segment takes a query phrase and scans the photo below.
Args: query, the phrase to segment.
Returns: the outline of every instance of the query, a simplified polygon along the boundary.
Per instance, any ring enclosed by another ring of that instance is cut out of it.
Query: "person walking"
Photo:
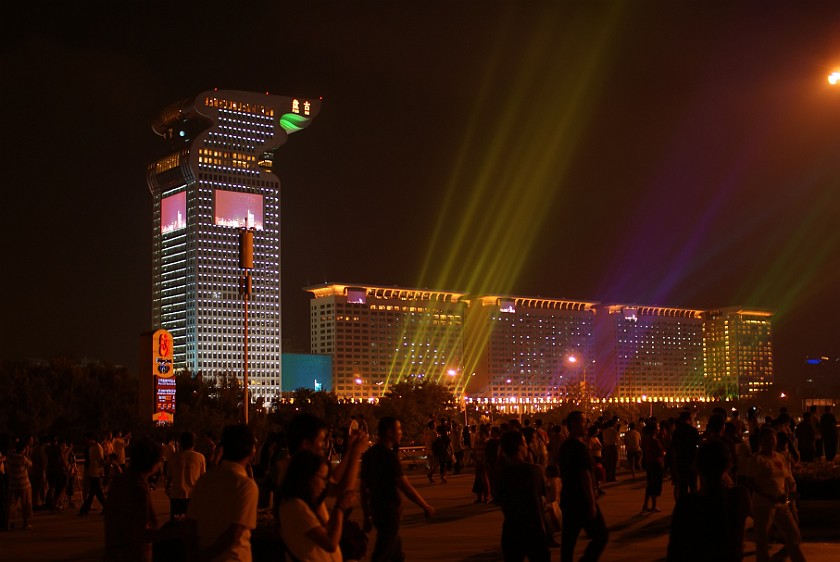
[[[30,522],[33,511],[32,488],[29,473],[32,463],[27,454],[27,441],[19,440],[15,445],[14,452],[10,453],[6,459],[5,468],[8,479],[8,488],[9,500],[7,521],[11,521],[11,515],[19,500],[21,510],[23,531],[32,529]]]
[[[822,437],[823,448],[827,462],[832,462],[837,454],[838,440],[838,435],[837,420],[831,410],[831,406],[827,405],[819,421],[820,433]]]
[[[601,432],[603,444],[602,454],[604,466],[606,474],[606,482],[615,482],[618,462],[619,437],[620,425],[615,418],[607,422],[606,426]]]
[[[590,539],[581,561],[586,562],[593,562],[597,561],[607,544],[609,536],[605,521],[598,505],[595,490],[593,463],[587,445],[587,421],[581,411],[573,411],[565,418],[569,436],[564,442],[559,451],[559,464],[562,483],[561,498],[561,511],[563,515],[560,562],[572,562],[576,543],[581,530],[585,530]]]
[[[89,432],[86,436],[87,443],[86,446],[87,458],[86,456],[85,476],[88,488],[83,502],[78,513],[79,516],[87,516],[91,508],[94,498],[98,500],[104,510],[106,500],[102,486],[102,482],[104,477],[105,464],[105,460],[103,448],[97,441],[95,434]]]
[[[399,533],[401,510],[400,492],[423,510],[426,517],[431,517],[435,512],[434,508],[423,499],[404,474],[396,451],[402,438],[402,429],[400,421],[393,417],[385,416],[379,420],[378,429],[379,441],[368,449],[362,456],[361,483],[361,495],[364,518],[364,528],[367,533],[375,526],[377,530],[376,541],[370,562],[402,562],[405,558]]]
[[[486,503],[490,501],[491,497],[489,478],[487,473],[486,458],[486,444],[489,439],[489,433],[485,425],[482,424],[475,439],[475,446],[473,450],[474,462],[474,481],[472,491],[476,496],[475,503]]]
[[[636,471],[640,469],[641,455],[641,434],[636,429],[635,422],[630,422],[628,431],[624,434],[624,440],[627,463],[631,473],[633,481],[636,479]]]
[[[657,501],[662,492],[665,463],[664,465],[665,450],[656,433],[656,425],[652,423],[645,426],[643,431],[642,444],[646,476],[646,488],[642,512],[658,513],[662,511],[657,506]]]
[[[67,462],[63,447],[63,443],[53,436],[45,450],[46,460],[46,470],[48,487],[47,498],[47,507],[53,512],[60,511],[67,482],[68,472]]]
[[[445,425],[440,425],[437,430],[438,435],[432,445],[432,449],[436,465],[439,467],[441,483],[447,483],[446,474],[447,466],[453,464],[454,458],[453,448],[448,429]]]

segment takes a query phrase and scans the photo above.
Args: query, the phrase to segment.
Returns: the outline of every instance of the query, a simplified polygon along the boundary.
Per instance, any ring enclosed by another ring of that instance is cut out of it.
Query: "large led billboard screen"
[[[256,230],[263,230],[263,195],[257,194],[215,190],[214,195],[215,199],[214,212],[216,225],[238,228],[252,228]]]
[[[183,191],[174,195],[161,199],[161,234],[165,234],[186,228],[186,192]]]

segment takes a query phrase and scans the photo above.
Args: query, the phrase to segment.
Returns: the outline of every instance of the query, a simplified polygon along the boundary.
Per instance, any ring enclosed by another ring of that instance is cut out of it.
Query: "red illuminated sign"
[[[160,423],[173,423],[174,419],[176,400],[176,380],[174,376],[173,336],[166,330],[158,330],[152,336],[152,374],[154,381],[154,404],[153,421]]]

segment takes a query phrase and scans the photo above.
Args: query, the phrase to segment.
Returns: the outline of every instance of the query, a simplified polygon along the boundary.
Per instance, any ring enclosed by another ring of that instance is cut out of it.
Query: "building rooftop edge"
[[[466,301],[482,299],[495,299],[528,300],[547,302],[562,302],[582,304],[594,308],[609,308],[613,307],[632,308],[640,308],[686,312],[696,314],[706,314],[712,312],[747,314],[762,316],[772,316],[776,313],[770,309],[759,307],[749,307],[737,305],[725,307],[718,307],[702,308],[614,302],[603,302],[597,301],[565,298],[487,293],[474,293],[415,287],[389,286],[377,284],[334,282],[324,282],[324,283],[303,287],[302,291],[313,293],[313,295],[326,289],[342,290],[347,287],[363,288],[368,290],[410,291],[447,294],[455,296],[460,300]]]

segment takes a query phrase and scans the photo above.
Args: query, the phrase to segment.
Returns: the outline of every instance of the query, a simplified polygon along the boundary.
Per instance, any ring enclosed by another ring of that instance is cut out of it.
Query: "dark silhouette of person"
[[[587,435],[586,426],[588,422],[580,411],[573,411],[565,418],[570,436],[563,442],[558,455],[560,473],[563,486],[561,492],[561,511],[563,515],[561,547],[561,562],[572,562],[576,543],[581,530],[585,530],[590,540],[581,559],[582,562],[594,562],[598,560],[608,541],[608,533],[605,521],[596,500],[593,464],[588,448],[584,441]]]
[[[837,454],[838,440],[837,419],[831,411],[831,406],[825,406],[824,412],[819,421],[820,431],[822,437],[824,453],[827,461],[832,462]]]
[[[738,485],[728,487],[727,473],[732,463],[729,450],[721,440],[709,440],[698,448],[697,462],[700,479],[700,490],[696,493],[687,493],[680,497],[673,512],[667,555],[668,562],[740,562],[744,555],[744,538],[746,519],[751,513],[750,495],[746,487]]]
[[[797,441],[798,448],[801,462],[812,462],[817,458],[816,435],[811,419],[811,411],[804,412],[802,421],[797,424],[794,435]]]
[[[672,471],[675,499],[679,500],[680,497],[686,493],[695,493],[697,489],[697,475],[696,460],[697,448],[701,441],[699,433],[691,422],[691,412],[683,411],[680,415],[676,426],[672,434],[671,447],[671,455],[673,464]]]
[[[521,562],[526,558],[531,562],[548,562],[550,558],[547,535],[544,528],[542,513],[543,509],[542,504],[545,493],[545,482],[542,469],[529,461],[529,451],[523,434],[517,431],[505,433],[501,438],[500,445],[506,459],[504,466],[500,469],[496,499],[501,507],[504,517],[501,536],[501,545],[505,562]]]
[[[374,525],[377,530],[377,538],[371,558],[371,562],[401,562],[405,559],[399,534],[401,507],[400,491],[410,500],[423,509],[426,517],[431,517],[435,512],[434,508],[425,501],[411,484],[403,473],[396,450],[402,438],[402,430],[400,422],[393,417],[385,416],[379,420],[378,429],[379,441],[362,455],[361,486],[365,531],[369,532]]]

